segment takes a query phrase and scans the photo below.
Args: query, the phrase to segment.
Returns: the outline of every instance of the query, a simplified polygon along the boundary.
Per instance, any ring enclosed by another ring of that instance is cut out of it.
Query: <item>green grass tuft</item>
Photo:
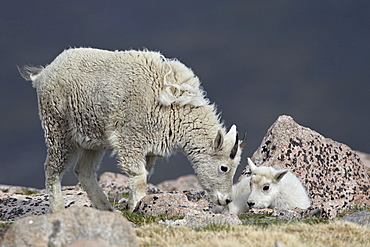
[[[330,220],[325,218],[319,217],[308,217],[310,218],[305,218],[297,220],[296,221],[302,222],[310,225],[319,224],[327,224],[331,221]]]
[[[233,227],[229,224],[223,223],[225,224],[210,224],[204,227],[199,229],[194,229],[197,231],[210,231],[217,232],[224,231],[228,232],[233,230]]]
[[[337,218],[341,218],[345,216],[346,215],[361,211],[366,210],[370,211],[370,205],[365,206],[361,206],[355,205],[354,206],[346,208],[347,209],[342,210],[337,214]]]
[[[22,192],[16,193],[14,194],[25,195],[29,195],[36,194],[39,192],[35,190],[33,190],[23,189]]]
[[[172,220],[177,220],[182,219],[185,217],[183,216],[177,216],[159,215],[157,216],[142,214],[135,212],[131,212],[127,209],[126,208],[117,209],[121,212],[122,212],[123,216],[125,216],[127,220],[139,226],[142,226],[147,224],[151,224],[159,221]]]
[[[3,228],[12,224],[14,223],[12,222],[7,222],[5,223],[0,223],[0,228]]]
[[[290,220],[284,219],[278,219],[278,217],[266,212],[267,213],[255,214],[248,213],[246,214],[242,214],[238,215],[239,219],[241,220],[243,225],[254,225],[259,227],[264,228],[268,227],[269,225],[286,223]]]
[[[121,206],[117,203],[122,199],[124,198],[128,199],[129,197],[129,193],[127,192],[123,193],[109,193],[108,195],[108,199],[109,201],[112,205],[114,207]]]

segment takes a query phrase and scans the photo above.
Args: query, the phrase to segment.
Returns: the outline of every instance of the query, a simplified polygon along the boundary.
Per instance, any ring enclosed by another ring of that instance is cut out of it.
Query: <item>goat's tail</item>
[[[27,65],[22,67],[17,66],[18,70],[20,74],[24,79],[28,81],[32,81],[33,83],[33,87],[36,87],[35,83],[34,83],[37,78],[40,74],[44,68],[43,66],[36,67]]]

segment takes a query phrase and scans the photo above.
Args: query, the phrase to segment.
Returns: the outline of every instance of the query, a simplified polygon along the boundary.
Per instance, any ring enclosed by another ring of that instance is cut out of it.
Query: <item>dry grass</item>
[[[236,226],[222,226],[208,230],[193,230],[185,228],[167,227],[162,225],[154,224],[146,225],[136,229],[138,240],[140,246],[234,246],[245,246],[262,247],[275,246],[275,242],[278,241],[288,247],[293,246],[311,246],[315,247],[322,246],[370,246],[370,228],[363,227],[355,224],[338,221],[332,221],[327,224],[315,224],[299,223],[271,225],[267,227],[261,227],[248,225]]]

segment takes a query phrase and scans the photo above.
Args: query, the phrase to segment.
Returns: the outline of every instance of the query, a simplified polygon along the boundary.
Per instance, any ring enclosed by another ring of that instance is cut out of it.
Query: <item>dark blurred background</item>
[[[29,82],[24,81],[18,73],[16,65],[44,65],[50,63],[62,51],[70,47],[93,47],[111,50],[144,49],[160,51],[168,58],[176,57],[191,68],[200,79],[211,101],[217,104],[227,127],[236,123],[240,132],[248,131],[248,141],[238,173],[245,167],[245,157],[252,155],[259,145],[265,133],[279,115],[290,114],[299,124],[312,128],[325,136],[344,143],[356,150],[370,153],[370,100],[369,96],[370,60],[370,1],[299,1],[287,0],[239,1],[30,1],[10,1],[0,0],[0,7],[0,101],[0,184],[11,184],[44,188],[43,164],[46,154],[43,133],[38,116],[36,93]],[[156,171],[149,182],[156,183],[194,172],[183,154],[179,154],[166,159],[158,159]],[[119,171],[115,165],[116,161],[107,152],[100,171]],[[64,178],[64,184],[75,184],[76,180],[72,171]]]

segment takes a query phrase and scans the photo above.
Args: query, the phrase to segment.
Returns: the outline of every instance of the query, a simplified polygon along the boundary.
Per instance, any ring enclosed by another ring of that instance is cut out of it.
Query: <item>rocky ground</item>
[[[290,169],[300,178],[308,190],[313,206],[307,210],[285,210],[273,209],[251,210],[248,214],[257,214],[268,215],[264,220],[286,219],[290,220],[314,217],[335,218],[342,210],[352,207],[368,207],[370,203],[370,159],[370,155],[354,151],[344,144],[331,140],[308,128],[300,126],[290,116],[281,116],[269,129],[260,146],[251,159],[258,165],[272,166]],[[63,187],[63,196],[67,210],[63,212],[54,214],[48,214],[48,197],[44,190],[12,186],[0,185],[0,213],[1,227],[0,236],[6,232],[2,245],[7,246],[19,246],[23,245],[38,246],[62,246],[73,243],[77,246],[91,244],[82,241],[96,241],[97,246],[121,246],[125,238],[125,245],[136,246],[136,241],[132,228],[137,226],[115,213],[99,211],[91,208],[91,204],[86,194],[79,185]],[[203,191],[195,175],[181,176],[177,180],[168,181],[155,185],[148,185],[147,189],[148,195],[139,202],[135,211],[140,214],[153,216],[166,215],[168,219],[159,221],[161,224],[191,228],[201,228],[211,224],[225,224],[238,225],[251,219],[247,217],[242,218],[235,215],[227,215],[215,214],[210,211],[213,205],[209,200],[207,193]],[[118,209],[122,209],[127,201],[128,189],[128,179],[125,175],[106,172],[100,177],[99,182],[112,203]],[[344,217],[341,219],[370,227],[370,212],[365,210]],[[242,176],[249,174],[247,166]],[[110,231],[120,227],[123,231]],[[8,222],[14,222],[9,228]]]

